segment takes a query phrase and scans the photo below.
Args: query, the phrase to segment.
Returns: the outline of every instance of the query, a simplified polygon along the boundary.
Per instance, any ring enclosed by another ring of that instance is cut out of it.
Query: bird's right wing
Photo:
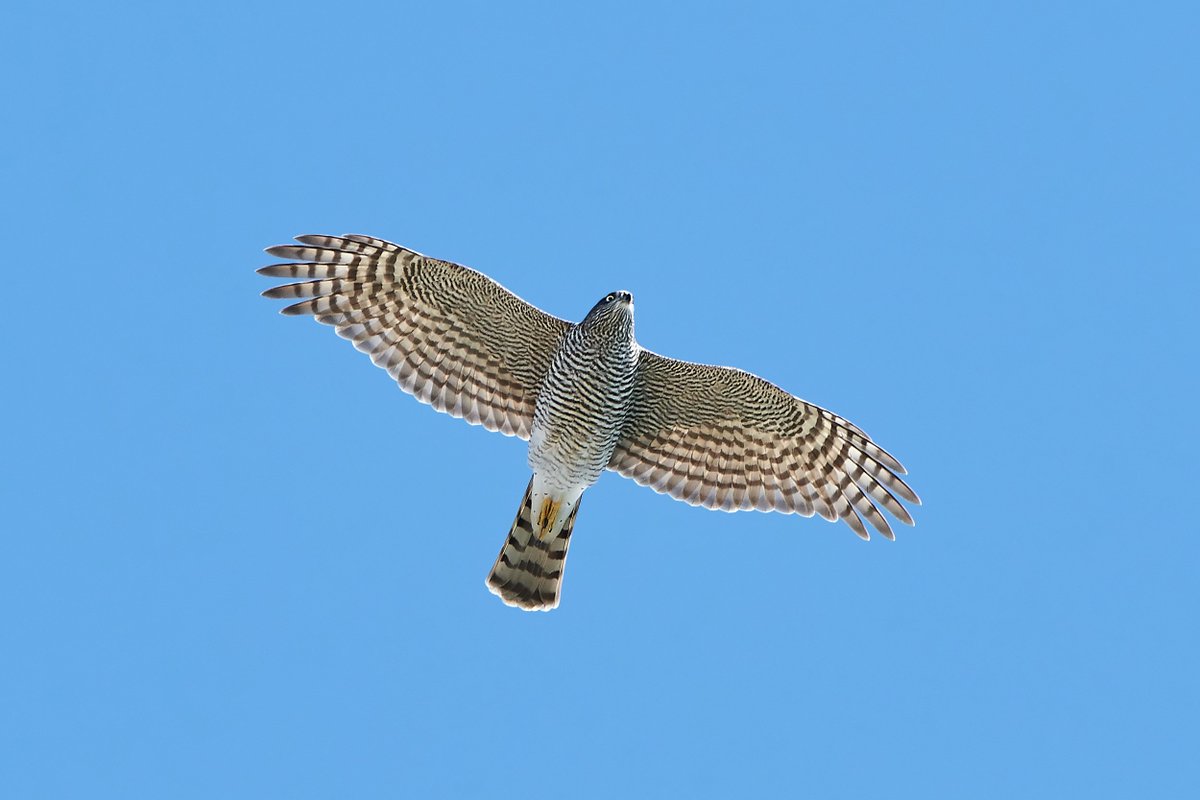
[[[639,357],[631,414],[608,467],[644,485],[694,505],[729,511],[746,509],[773,510],[845,521],[861,538],[869,538],[863,519],[888,539],[894,537],[880,506],[906,524],[913,524],[912,517],[894,495],[919,505],[918,497],[899,476],[906,472],[897,460],[873,442],[862,430],[836,414],[801,400],[765,380],[742,370],[683,362],[642,350]]]
[[[291,261],[260,268],[260,275],[306,280],[272,288],[262,294],[272,298],[305,299],[282,310],[287,315],[314,315],[318,322],[331,326],[395,378],[404,391],[444,412],[496,431],[529,439],[538,389],[556,348],[571,325],[527,303],[481,273],[459,265],[427,257],[387,241],[356,235],[339,237],[310,235],[296,237],[301,244],[267,248],[268,254]]]

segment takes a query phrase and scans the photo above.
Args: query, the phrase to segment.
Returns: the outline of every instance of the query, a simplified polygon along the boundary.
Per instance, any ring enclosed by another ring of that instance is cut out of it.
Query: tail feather
[[[534,511],[532,504],[533,479],[531,479],[507,539],[487,579],[487,588],[509,605],[528,610],[548,611],[558,606],[569,541],[579,506],[578,499],[559,531],[550,533],[543,538],[535,534]]]

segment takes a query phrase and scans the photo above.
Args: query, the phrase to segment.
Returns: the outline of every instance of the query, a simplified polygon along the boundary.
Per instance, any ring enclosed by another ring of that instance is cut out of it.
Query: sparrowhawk
[[[289,261],[260,268],[261,275],[304,280],[266,290],[264,296],[301,300],[281,310],[286,315],[314,315],[387,371],[405,392],[443,412],[529,442],[528,461],[533,472],[507,539],[487,579],[487,587],[507,604],[534,611],[557,607],[569,541],[582,494],[606,468],[682,501],[712,509],[777,511],[844,521],[861,539],[870,538],[864,521],[889,540],[895,537],[880,507],[908,526],[914,520],[897,498],[919,505],[900,463],[848,420],[798,398],[759,377],[733,368],[701,365],[671,359],[642,348],[633,337],[633,296],[624,290],[607,294],[578,324],[559,319],[527,303],[481,273],[370,236],[296,236],[299,245],[271,246],[266,253]]]

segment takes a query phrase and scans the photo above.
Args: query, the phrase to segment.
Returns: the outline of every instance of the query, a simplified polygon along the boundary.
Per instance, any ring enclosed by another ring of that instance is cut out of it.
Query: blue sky
[[[1200,16],[1189,4],[622,4],[230,5],[204,4],[39,5],[9,11],[0,63],[6,105],[0,135],[9,294],[2,346],[7,375],[0,553],[0,795],[7,797],[275,797],[682,796],[944,797],[1181,796],[1196,788],[1199,531],[1195,511],[1200,113],[1195,100]],[[523,444],[431,412],[323,327],[278,315],[254,269],[268,261],[260,249],[301,233],[369,233],[481,269],[549,312],[578,319],[608,290],[635,291],[640,342],[675,357],[739,365],[854,420],[904,461],[925,504],[897,542],[859,542],[845,527],[793,516],[705,513],[606,474],[582,503],[560,610],[535,616],[504,607],[482,585],[529,477]]]

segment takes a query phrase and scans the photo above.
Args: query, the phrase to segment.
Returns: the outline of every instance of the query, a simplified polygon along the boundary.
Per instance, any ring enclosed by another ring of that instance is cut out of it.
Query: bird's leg
[[[562,502],[549,497],[543,497],[537,520],[536,528],[539,539],[543,539],[550,534],[552,526],[556,522]]]

